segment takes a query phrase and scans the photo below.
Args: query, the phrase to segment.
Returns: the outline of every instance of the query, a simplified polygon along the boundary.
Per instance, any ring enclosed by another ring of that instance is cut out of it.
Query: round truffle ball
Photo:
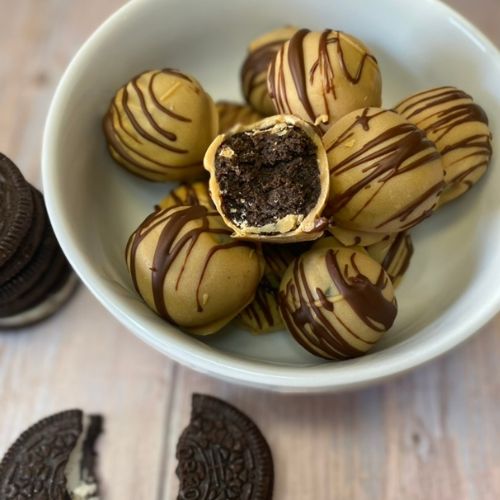
[[[289,115],[277,115],[248,126],[218,136],[210,146],[205,156],[204,165],[210,174],[209,187],[215,205],[227,224],[234,232],[234,237],[282,243],[320,238],[328,222],[320,217],[328,194],[329,175],[327,158],[320,137],[308,123]]]
[[[381,77],[377,61],[364,44],[353,36],[342,32],[327,29],[322,32],[311,32],[305,28],[294,34],[292,38],[282,46],[269,67],[267,84],[271,97],[278,112],[292,114],[317,125],[325,132],[337,120],[351,111],[364,107],[381,105]]]
[[[240,74],[242,91],[245,99],[251,107],[259,113],[265,116],[276,114],[275,108],[267,90],[267,73],[269,65],[278,51],[285,42],[291,38],[298,28],[288,26],[277,29],[263,35],[253,41],[248,48],[248,54],[242,66]]]
[[[330,167],[330,195],[326,211],[337,225],[350,230],[389,234],[407,230],[431,215],[435,209],[444,186],[443,178],[444,174],[440,156],[434,145],[420,129],[393,111],[376,108],[365,108],[350,113],[335,123],[323,137]]]
[[[248,125],[261,120],[264,117],[249,106],[226,101],[218,101],[216,104],[219,120],[219,133],[224,133],[236,126]]]
[[[109,109],[104,119],[104,129],[110,153],[115,160],[130,171],[144,178],[154,181],[185,180],[201,176],[203,172],[202,162],[206,149],[218,132],[218,117],[214,102],[193,77],[172,69],[164,69],[145,72],[137,76],[118,90],[111,102]]]
[[[344,359],[359,356],[368,351],[392,325],[397,313],[397,305],[391,281],[381,266],[364,252],[355,248],[342,248],[325,246],[311,250],[300,256],[289,266],[281,282],[279,299],[280,309],[284,322],[296,341],[312,354],[328,359]]]
[[[375,244],[367,246],[366,250],[373,259],[380,263],[391,279],[395,288],[399,285],[401,279],[405,273],[409,266],[414,250],[411,237],[408,232],[404,232],[390,236]]]
[[[148,306],[164,319],[193,333],[201,335],[212,334],[223,327],[253,300],[256,289],[263,273],[264,265],[260,254],[253,245],[233,239],[218,213],[198,204],[198,206],[176,206],[155,212],[148,216],[129,239],[126,250],[127,264],[135,287]]]
[[[482,176],[486,171],[492,155],[491,134],[486,113],[468,94],[454,87],[439,87],[415,94],[403,100],[395,107],[396,111],[424,131],[429,139],[433,141],[441,154],[445,175],[446,187],[439,201],[439,205],[443,205],[468,191]]]
[[[163,209],[181,205],[189,205],[196,206],[201,205],[213,211],[215,210],[215,206],[210,196],[208,186],[208,182],[202,181],[191,182],[185,182],[173,189],[166,197],[161,200],[157,206],[158,209]]]
[[[240,318],[244,324],[256,334],[271,332],[285,327],[279,311],[278,300],[278,296],[281,279],[290,263],[292,262],[296,255],[290,245],[271,245],[267,244],[262,246],[262,250],[265,263],[264,275],[259,285],[253,302],[246,307],[240,314]]]

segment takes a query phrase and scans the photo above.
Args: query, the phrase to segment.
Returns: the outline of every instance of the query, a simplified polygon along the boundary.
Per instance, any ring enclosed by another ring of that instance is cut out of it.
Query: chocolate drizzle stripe
[[[345,61],[345,55],[342,46],[341,36],[343,36],[343,32],[337,32],[336,43],[337,41],[337,51],[342,68],[345,76],[347,80],[353,84],[358,84],[362,76],[366,61],[371,60],[376,64],[377,64],[376,58],[363,49],[363,55],[354,75],[350,73],[350,72]]]
[[[129,145],[124,141],[117,128],[114,127],[110,116],[104,118],[104,127],[106,136],[110,144],[117,154],[133,166],[140,170],[157,173],[166,168],[170,169],[185,168],[162,163],[147,156],[141,153]],[[161,167],[161,169],[157,169],[153,167],[148,167],[136,161],[130,154],[130,152],[147,161]]]
[[[292,36],[288,43],[287,57],[290,71],[298,97],[305,111],[313,123],[315,119],[315,114],[308,96],[306,74],[304,58],[304,38],[311,32],[306,29],[301,29]]]
[[[117,106],[114,100],[112,102],[112,113],[110,119],[112,123],[113,121],[114,116],[116,116],[118,121],[118,124],[121,130],[123,130],[127,136],[131,138],[132,140],[138,144],[140,144],[140,141],[131,133],[125,128],[121,115]]]
[[[386,332],[392,325],[396,316],[397,308],[395,301],[391,302],[384,297],[383,292],[388,287],[388,280],[383,269],[381,268],[375,285],[366,277],[360,273],[355,260],[356,254],[353,252],[350,257],[351,265],[356,273],[352,276],[348,276],[347,272],[342,273],[337,258],[338,250],[329,249],[325,257],[327,269],[332,280],[340,293],[360,319],[369,327],[374,330],[380,332]]]
[[[184,154],[189,151],[177,148],[176,148],[166,144],[150,134],[144,129],[134,115],[128,104],[129,98],[127,87],[124,87],[122,95],[122,106],[130,122],[133,126],[138,134],[147,140],[162,148],[174,153]],[[131,84],[132,88],[136,91],[141,107],[142,114],[144,115],[150,124],[156,131],[172,141],[176,140],[176,135],[168,131],[163,131],[154,120],[147,107],[142,93],[137,85],[136,81],[132,80]]]
[[[463,99],[471,100],[469,95],[462,91],[453,87],[442,87],[438,89],[433,89],[416,94],[415,94],[404,100],[397,106],[398,111],[403,114],[408,118],[411,118],[435,106],[456,100]]]
[[[248,99],[252,93],[260,87],[264,87],[266,83],[265,73],[276,54],[280,48],[286,41],[286,39],[269,42],[250,52],[243,63],[241,70],[241,79],[243,86],[243,93]],[[262,94],[261,100],[267,95],[264,88]],[[264,72],[264,78],[261,77]]]
[[[231,230],[220,227],[211,227],[209,217],[221,217],[217,212],[211,212],[204,206],[198,205],[196,206],[176,206],[161,210],[150,214],[133,234],[127,245],[130,272],[136,289],[139,293],[136,271],[136,255],[140,244],[149,233],[160,225],[164,225],[160,233],[154,254],[151,270],[151,278],[152,290],[155,307],[159,315],[171,322],[174,322],[165,302],[164,285],[167,274],[183,249],[188,245],[180,271],[176,278],[176,288],[183,275],[187,261],[194,246],[202,234],[222,234],[230,236]],[[200,299],[200,288],[213,255],[219,250],[237,247],[252,247],[248,244],[240,241],[231,241],[224,244],[214,244],[206,254],[196,289],[196,297],[198,313],[203,311],[203,305]],[[200,225],[182,234],[182,230],[189,222],[197,221]]]
[[[153,102],[156,106],[159,109],[172,118],[179,121],[184,122],[191,122],[193,121],[189,118],[176,113],[162,105],[160,101],[158,100],[154,91],[153,90],[154,81],[159,74],[164,73],[171,73],[183,78],[191,82],[191,80],[181,73],[163,70],[155,73],[151,77],[148,86],[149,92]]]
[[[370,166],[363,167],[364,176],[343,192],[338,193],[328,207],[333,213],[345,207],[351,200],[356,195],[375,181],[380,182],[379,186],[361,209],[357,211],[351,219],[353,220],[360,215],[384,185],[391,179],[440,158],[439,154],[421,130],[408,122],[391,127],[365,144],[355,152],[332,167],[330,171],[331,175],[338,176],[352,169],[360,168],[364,163],[373,162]],[[360,124],[365,129],[370,120],[383,112],[378,112],[370,117],[366,108],[353,124],[328,148],[330,152],[352,136],[351,131],[355,125]],[[433,187],[417,198],[417,206],[424,202],[428,197],[435,196],[438,189]],[[412,202],[403,211],[411,208],[410,213],[415,208]],[[378,228],[384,224],[379,224]]]
[[[427,199],[434,197],[436,198],[436,203],[445,186],[445,182],[441,181],[431,187],[410,203],[398,211],[392,216],[388,218],[377,226],[377,229],[394,220],[398,219],[402,222],[405,222],[413,212],[417,210],[420,205],[427,201]],[[401,229],[405,230],[431,215],[431,214],[436,205],[433,205],[430,209],[423,212],[420,216],[414,219]]]
[[[285,292],[281,291],[279,304],[283,319],[297,341],[310,351],[312,347],[317,354],[327,358],[339,358],[354,357],[363,353],[348,343],[325,315],[315,299],[309,286],[301,257],[294,261],[293,274],[293,279],[287,283]],[[293,310],[287,302],[293,300],[298,309]]]

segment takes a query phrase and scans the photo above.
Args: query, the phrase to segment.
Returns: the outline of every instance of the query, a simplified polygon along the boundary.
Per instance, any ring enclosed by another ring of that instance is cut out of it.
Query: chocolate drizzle
[[[353,330],[341,314],[336,312],[336,300],[326,291],[319,288],[312,289],[304,269],[304,256],[295,260],[291,279],[281,287],[279,298],[280,311],[288,328],[296,340],[306,349],[316,355],[329,359],[343,359],[358,356],[370,348],[374,340],[365,338]],[[392,326],[397,310],[395,299],[388,301],[383,293],[390,282],[382,268],[376,281],[372,283],[360,270],[356,261],[357,251],[344,249],[328,249],[324,255],[326,268],[333,285],[353,311],[366,326],[368,331],[382,333]],[[339,252],[350,252],[349,264],[341,269],[338,258]],[[350,336],[355,340],[355,345],[347,340]],[[366,349],[360,349],[359,344],[365,344]]]
[[[164,70],[145,73],[136,76],[125,86],[117,94],[112,101],[108,112],[104,118],[103,126],[106,137],[111,147],[119,158],[139,171],[143,171],[156,174],[165,169],[174,169],[179,167],[159,160],[157,156],[153,157],[145,153],[143,144],[149,142],[170,153],[185,155],[190,151],[174,145],[177,140],[177,135],[172,131],[159,124],[152,111],[154,107],[166,116],[169,121],[191,122],[191,119],[174,112],[162,105],[153,88],[155,79],[161,74],[170,74],[193,83],[191,79],[186,75],[171,69],[162,69]],[[132,95],[136,96],[140,111],[139,115],[130,104],[130,99]],[[157,134],[162,137],[162,140],[145,129],[146,124]],[[141,83],[146,87],[147,95],[141,87]],[[195,165],[188,165],[181,168],[191,167]],[[125,116],[128,123],[123,120]],[[145,165],[144,162],[152,165]]]
[[[294,109],[290,106],[287,91],[283,54],[286,53],[286,60],[297,96],[309,120],[314,123],[321,113],[316,111],[310,99],[308,85],[314,85],[316,74],[319,70],[324,108],[324,112],[329,118],[332,113],[331,100],[337,100],[336,76],[334,66],[333,54],[329,49],[329,45],[336,45],[336,59],[341,69],[342,77],[353,85],[357,85],[361,80],[367,61],[371,61],[377,65],[377,59],[360,46],[356,47],[360,53],[360,60],[354,71],[350,70],[347,64],[342,39],[349,40],[348,36],[339,31],[325,30],[319,36],[317,58],[308,70],[305,66],[305,57],[304,52],[310,32],[307,28],[298,31],[280,51],[271,64],[268,77],[268,88],[279,113],[293,113]]]
[[[386,254],[381,263],[382,267],[386,270],[393,282],[404,274],[408,268],[414,250],[410,235],[406,232],[397,233],[397,236],[389,247]]]
[[[175,289],[177,290],[191,253],[199,238],[202,234],[221,235],[228,237],[227,243],[214,243],[206,252],[202,268],[195,291],[196,295],[197,311],[202,312],[203,306],[200,296],[200,289],[211,259],[218,251],[236,247],[252,247],[247,243],[229,239],[231,231],[224,227],[214,227],[213,218],[220,218],[219,214],[200,205],[194,206],[175,206],[150,214],[133,234],[128,242],[126,252],[128,260],[130,273],[136,290],[140,293],[137,277],[136,264],[136,255],[140,244],[155,228],[162,227],[154,254],[151,272],[152,289],[155,307],[159,315],[171,322],[174,322],[169,312],[164,293],[165,280],[173,264],[184,251],[182,266],[175,280]],[[194,222],[187,230],[186,225]]]
[[[250,52],[247,56],[242,66],[241,71],[242,92],[247,102],[252,105],[252,97],[257,90],[262,90],[261,102],[267,96],[266,87],[266,81],[265,77],[268,67],[281,47],[286,41],[286,39],[279,39],[265,44]]]
[[[361,147],[355,148],[351,155],[340,161],[331,165],[330,173],[333,178],[355,169],[362,170],[363,176],[342,192],[336,192],[335,196],[328,206],[328,213],[334,214],[343,208],[359,193],[377,182],[377,187],[373,189],[373,193],[361,208],[351,216],[350,221],[355,221],[374,199],[378,193],[389,180],[425,165],[440,158],[432,142],[426,138],[425,133],[409,122],[398,124],[386,129]],[[435,206],[421,213],[416,213],[419,207],[431,198],[435,198],[436,203],[445,183],[441,181],[437,183],[418,196],[410,203],[377,225],[375,229],[379,229],[390,222],[398,219],[403,225],[400,230],[409,228],[430,214]],[[356,118],[351,125],[344,130],[333,143],[327,146],[327,153],[349,141],[354,135],[353,129],[359,125],[365,130],[369,130],[371,120],[384,114],[392,112],[383,110],[377,111],[370,115],[370,108],[365,108]]]
[[[461,184],[465,185],[457,195],[469,189],[481,174],[475,172],[479,169],[486,169],[492,153],[491,136],[487,128],[488,120],[486,113],[468,94],[454,87],[440,87],[418,93],[404,100],[395,107],[396,111],[421,128],[436,145],[443,157],[446,174],[446,181],[449,186],[457,186]],[[472,123],[483,124],[482,132],[466,136],[456,140],[451,139],[451,134],[463,125]],[[464,150],[460,156],[453,156],[453,160],[448,160],[446,156],[459,150]],[[466,159],[477,157],[477,162],[463,163]],[[474,180],[468,178],[474,173]]]

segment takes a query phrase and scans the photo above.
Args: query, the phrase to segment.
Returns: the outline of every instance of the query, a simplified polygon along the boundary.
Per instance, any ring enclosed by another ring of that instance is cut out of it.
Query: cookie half
[[[80,410],[70,410],[53,415],[38,422],[23,433],[7,452],[0,464],[0,498],[7,500],[27,499],[46,500],[98,500],[98,484],[95,471],[96,459],[95,444],[102,431],[102,417],[97,415],[86,415]]]
[[[186,500],[195,498],[267,500],[272,498],[274,478],[272,454],[264,436],[252,420],[236,408],[216,398],[206,395],[194,394],[192,400],[192,411],[189,425],[183,432],[178,442],[176,456],[178,460],[177,475],[180,481],[178,500]]]
[[[0,266],[3,266],[14,254],[28,231],[31,224],[33,213],[33,200],[30,186],[26,181],[20,171],[12,161],[4,155],[0,153]]]

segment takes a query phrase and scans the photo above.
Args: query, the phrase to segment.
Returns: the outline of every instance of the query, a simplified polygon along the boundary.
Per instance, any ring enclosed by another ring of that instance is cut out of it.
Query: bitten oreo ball
[[[366,46],[358,39],[344,32],[327,29],[322,32],[311,32],[305,28],[296,33],[278,52],[269,67],[267,84],[270,95],[278,112],[293,114],[319,126],[324,132],[337,120],[353,110],[368,106],[381,106],[381,76],[377,61]]]
[[[440,155],[435,146],[420,129],[393,111],[376,108],[364,108],[348,114],[335,123],[323,137],[330,168],[330,194],[327,211],[336,225],[350,230],[386,234],[401,232],[414,226],[432,214],[435,209],[444,186],[443,178],[444,173]]]
[[[468,94],[454,87],[439,87],[415,94],[405,99],[396,106],[395,110],[426,133],[427,137],[434,142],[441,155],[445,173],[445,179],[446,187],[440,199],[439,205],[443,205],[468,191],[485,173],[490,161],[492,153],[491,134],[486,113]]]
[[[383,334],[393,325],[397,312],[397,306],[391,281],[381,266],[358,247],[342,248],[334,241],[333,245],[321,244],[297,258],[288,268],[281,282],[279,300],[281,314],[288,329],[296,340],[307,350],[313,354],[328,359],[345,359],[359,356],[370,350]]]
[[[248,48],[248,54],[242,66],[240,74],[242,91],[245,98],[249,105],[257,112],[265,116],[274,115],[276,111],[268,91],[266,80],[269,66],[276,54],[285,42],[291,38],[298,28],[288,26],[274,30],[261,36],[253,41]]]
[[[327,198],[329,180],[327,159],[321,140],[313,128],[305,122],[293,116],[277,115],[263,120],[251,126],[217,137],[207,151],[204,161],[205,168],[210,172],[209,186],[213,201],[226,223],[234,232],[235,237],[281,243],[304,240],[312,240],[320,237],[326,224],[320,217]]]
[[[264,265],[260,254],[254,245],[231,238],[231,231],[226,227],[218,213],[203,206],[177,206],[157,211],[149,215],[129,239],[126,251],[127,264],[136,289],[150,307],[166,320],[196,334],[204,335],[216,332],[230,321],[253,300],[257,286],[263,274]]]
[[[104,129],[110,153],[115,160],[133,173],[152,181],[186,180],[201,176],[203,172],[202,161],[206,149],[218,132],[218,117],[214,102],[193,77],[172,69],[164,69],[142,73],[120,88],[111,102],[108,112],[104,120]]]

